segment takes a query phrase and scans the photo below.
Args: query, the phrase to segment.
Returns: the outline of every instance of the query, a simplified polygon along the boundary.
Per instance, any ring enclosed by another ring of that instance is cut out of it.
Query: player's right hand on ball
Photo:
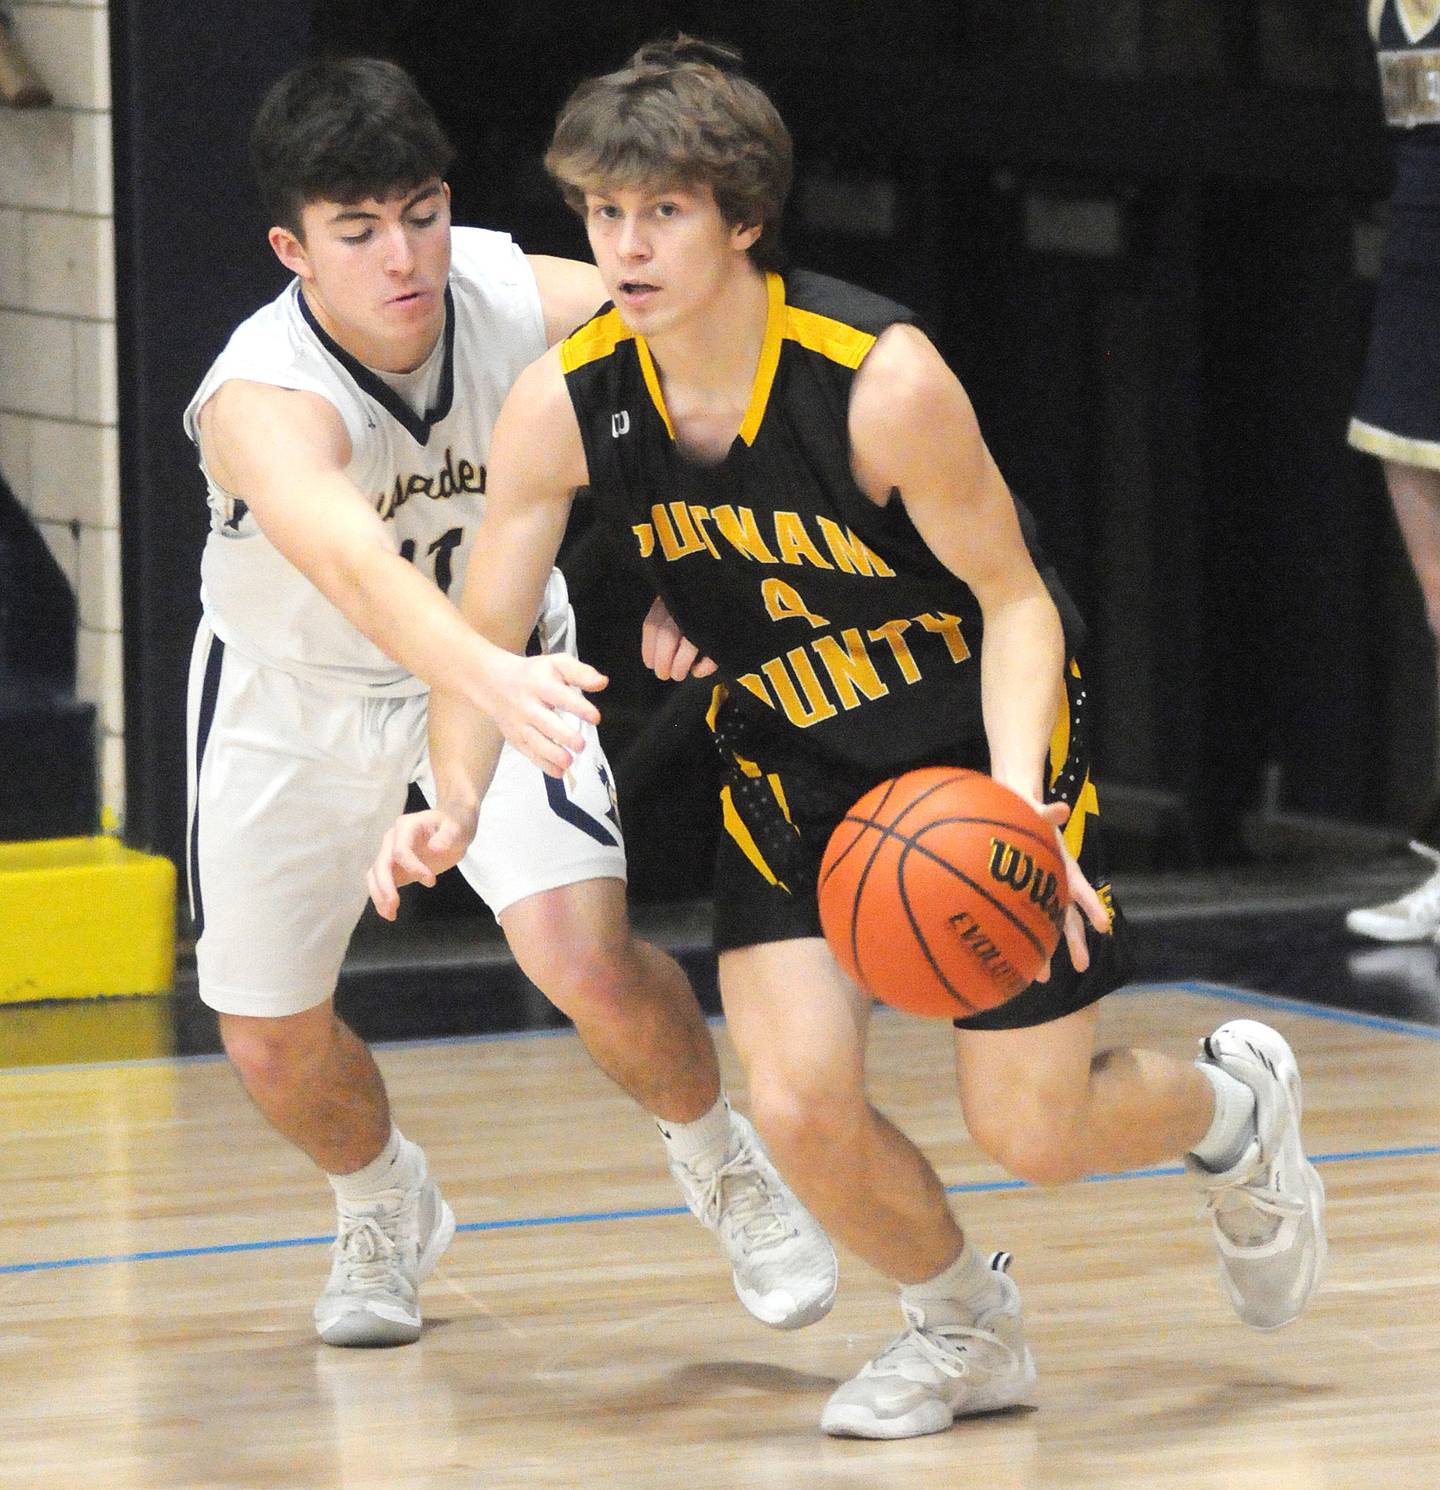
[[[562,777],[583,748],[585,739],[576,721],[599,724],[600,712],[585,694],[606,688],[609,679],[596,669],[565,652],[526,657],[502,651],[492,663],[481,686],[479,704],[513,747],[550,776]]]
[[[432,809],[402,815],[387,832],[366,877],[367,888],[376,910],[385,919],[394,921],[398,910],[400,887],[414,882],[433,887],[439,874],[452,867],[462,858],[473,836],[473,826],[468,829],[448,814]]]

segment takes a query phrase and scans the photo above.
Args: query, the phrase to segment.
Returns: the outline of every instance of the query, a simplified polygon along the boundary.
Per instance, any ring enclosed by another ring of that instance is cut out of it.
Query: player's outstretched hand
[[[714,673],[718,665],[711,659],[700,656],[699,649],[685,637],[663,601],[657,596],[646,617],[642,629],[642,658],[645,665],[663,681],[682,681],[689,676],[704,677]]]
[[[473,836],[474,826],[467,827],[446,813],[432,809],[400,816],[385,835],[376,857],[367,873],[366,882],[372,903],[383,918],[394,921],[398,910],[400,887],[414,882],[433,887],[439,874],[457,864],[464,854]]]
[[[608,677],[566,652],[528,657],[502,652],[483,680],[477,702],[499,728],[507,742],[550,776],[562,777],[585,744],[577,721],[599,724],[600,712],[585,694],[606,688]]]
[[[1077,972],[1084,972],[1089,966],[1089,954],[1084,924],[1087,919],[1098,932],[1107,933],[1110,929],[1110,917],[1093,886],[1088,881],[1066,846],[1060,832],[1070,815],[1070,807],[1063,802],[1035,804],[1042,817],[1055,828],[1059,849],[1066,869],[1069,903],[1065,918],[1064,933],[1073,965]],[[1040,981],[1048,980],[1050,970],[1048,964]]]

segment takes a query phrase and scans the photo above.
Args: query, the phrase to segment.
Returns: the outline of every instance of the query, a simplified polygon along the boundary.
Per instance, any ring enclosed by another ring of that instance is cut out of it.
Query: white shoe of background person
[[[1435,866],[1433,872],[1415,889],[1389,902],[1372,907],[1352,909],[1345,917],[1345,926],[1352,934],[1383,942],[1417,942],[1433,939],[1440,931],[1440,852],[1418,841],[1411,841],[1410,848]]]

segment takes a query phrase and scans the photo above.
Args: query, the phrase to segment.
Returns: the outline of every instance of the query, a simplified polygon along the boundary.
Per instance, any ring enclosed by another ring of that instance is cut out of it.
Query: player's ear
[[[732,225],[730,230],[732,248],[739,252],[747,252],[759,238],[763,231],[763,224],[752,224],[750,225]]]
[[[303,278],[310,278],[308,255],[300,238],[290,229],[277,225],[271,227],[267,236],[272,249],[282,264],[293,273]]]

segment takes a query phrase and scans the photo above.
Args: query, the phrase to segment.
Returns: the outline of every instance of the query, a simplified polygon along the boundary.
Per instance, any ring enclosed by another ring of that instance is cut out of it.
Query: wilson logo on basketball
[[[991,837],[990,875],[998,883],[1009,886],[1016,894],[1028,894],[1030,901],[1058,928],[1062,926],[1064,913],[1058,892],[1059,881],[1054,873],[1037,868],[1034,857],[1003,839]]]

